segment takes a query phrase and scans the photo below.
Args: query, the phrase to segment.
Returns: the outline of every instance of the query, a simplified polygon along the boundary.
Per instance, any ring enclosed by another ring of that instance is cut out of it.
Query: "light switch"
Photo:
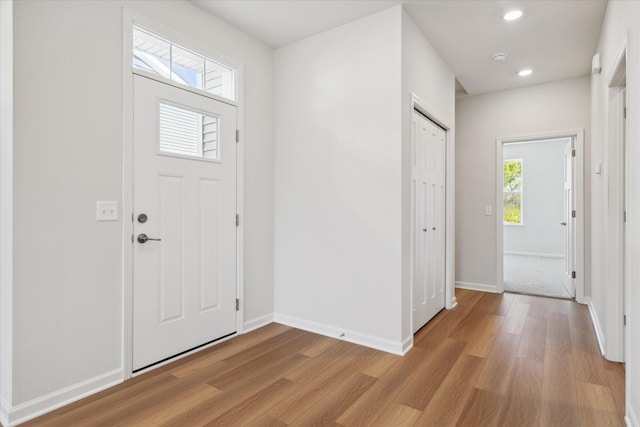
[[[485,208],[485,216],[491,216],[492,214],[492,206],[490,205],[486,205]]]
[[[118,221],[118,201],[97,201],[97,221]]]

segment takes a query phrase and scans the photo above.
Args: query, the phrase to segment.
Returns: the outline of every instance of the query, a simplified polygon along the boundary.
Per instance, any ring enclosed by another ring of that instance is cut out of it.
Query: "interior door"
[[[233,333],[236,329],[236,142],[236,108],[209,97],[136,75],[134,81],[134,232],[132,239],[134,263],[133,298],[133,367],[135,371]]]
[[[415,111],[412,118],[412,183],[413,211],[412,238],[413,254],[412,263],[413,327],[414,333],[438,313],[445,305],[445,161],[446,133],[432,122]]]
[[[564,216],[562,224],[564,229],[565,251],[565,276],[564,285],[570,295],[575,298],[575,289],[573,275],[575,268],[575,248],[574,244],[575,228],[575,222],[572,216],[572,212],[574,208],[572,187],[573,181],[573,138],[565,145],[564,154]]]

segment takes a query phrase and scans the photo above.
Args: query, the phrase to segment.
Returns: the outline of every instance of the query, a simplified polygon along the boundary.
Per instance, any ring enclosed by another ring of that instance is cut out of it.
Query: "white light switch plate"
[[[118,221],[118,201],[97,201],[97,221]]]
[[[485,208],[485,215],[487,216],[491,216],[492,214],[492,206],[490,205],[486,205]]]

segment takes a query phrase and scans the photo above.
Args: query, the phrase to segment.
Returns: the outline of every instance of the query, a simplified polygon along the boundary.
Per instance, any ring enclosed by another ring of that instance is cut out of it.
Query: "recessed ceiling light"
[[[505,53],[498,53],[492,56],[493,60],[497,62],[502,62],[506,60],[507,58],[507,54]]]
[[[531,75],[533,71],[530,69],[523,69],[518,72],[518,74],[519,76],[524,77]]]
[[[522,11],[518,10],[514,10],[509,12],[504,15],[504,19],[508,21],[512,21],[517,19],[521,17],[523,13]]]

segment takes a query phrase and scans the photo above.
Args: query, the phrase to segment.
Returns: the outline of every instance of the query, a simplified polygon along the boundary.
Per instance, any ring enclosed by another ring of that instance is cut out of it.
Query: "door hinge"
[[[627,220],[627,213],[625,210],[623,213],[623,222],[625,222],[626,224]]]
[[[573,270],[571,275],[574,280],[576,277],[576,272],[574,271]]]
[[[236,133],[236,143],[240,142],[239,141],[239,131],[237,128]]]
[[[572,218],[575,218],[576,216],[576,210],[572,210],[571,214]]]
[[[623,112],[623,118],[626,119],[627,117],[627,107],[624,107]]]
[[[134,243],[134,237],[132,233],[131,238],[131,243]]]
[[[240,301],[237,297],[236,302],[236,311],[239,311],[240,309]]]
[[[623,323],[625,327],[627,324],[627,318],[626,314],[624,315],[623,316]]]
[[[240,223],[239,214],[236,214],[235,220],[235,224],[237,228],[238,227]]]
[[[576,157],[576,150],[574,149],[572,149],[572,157]]]

